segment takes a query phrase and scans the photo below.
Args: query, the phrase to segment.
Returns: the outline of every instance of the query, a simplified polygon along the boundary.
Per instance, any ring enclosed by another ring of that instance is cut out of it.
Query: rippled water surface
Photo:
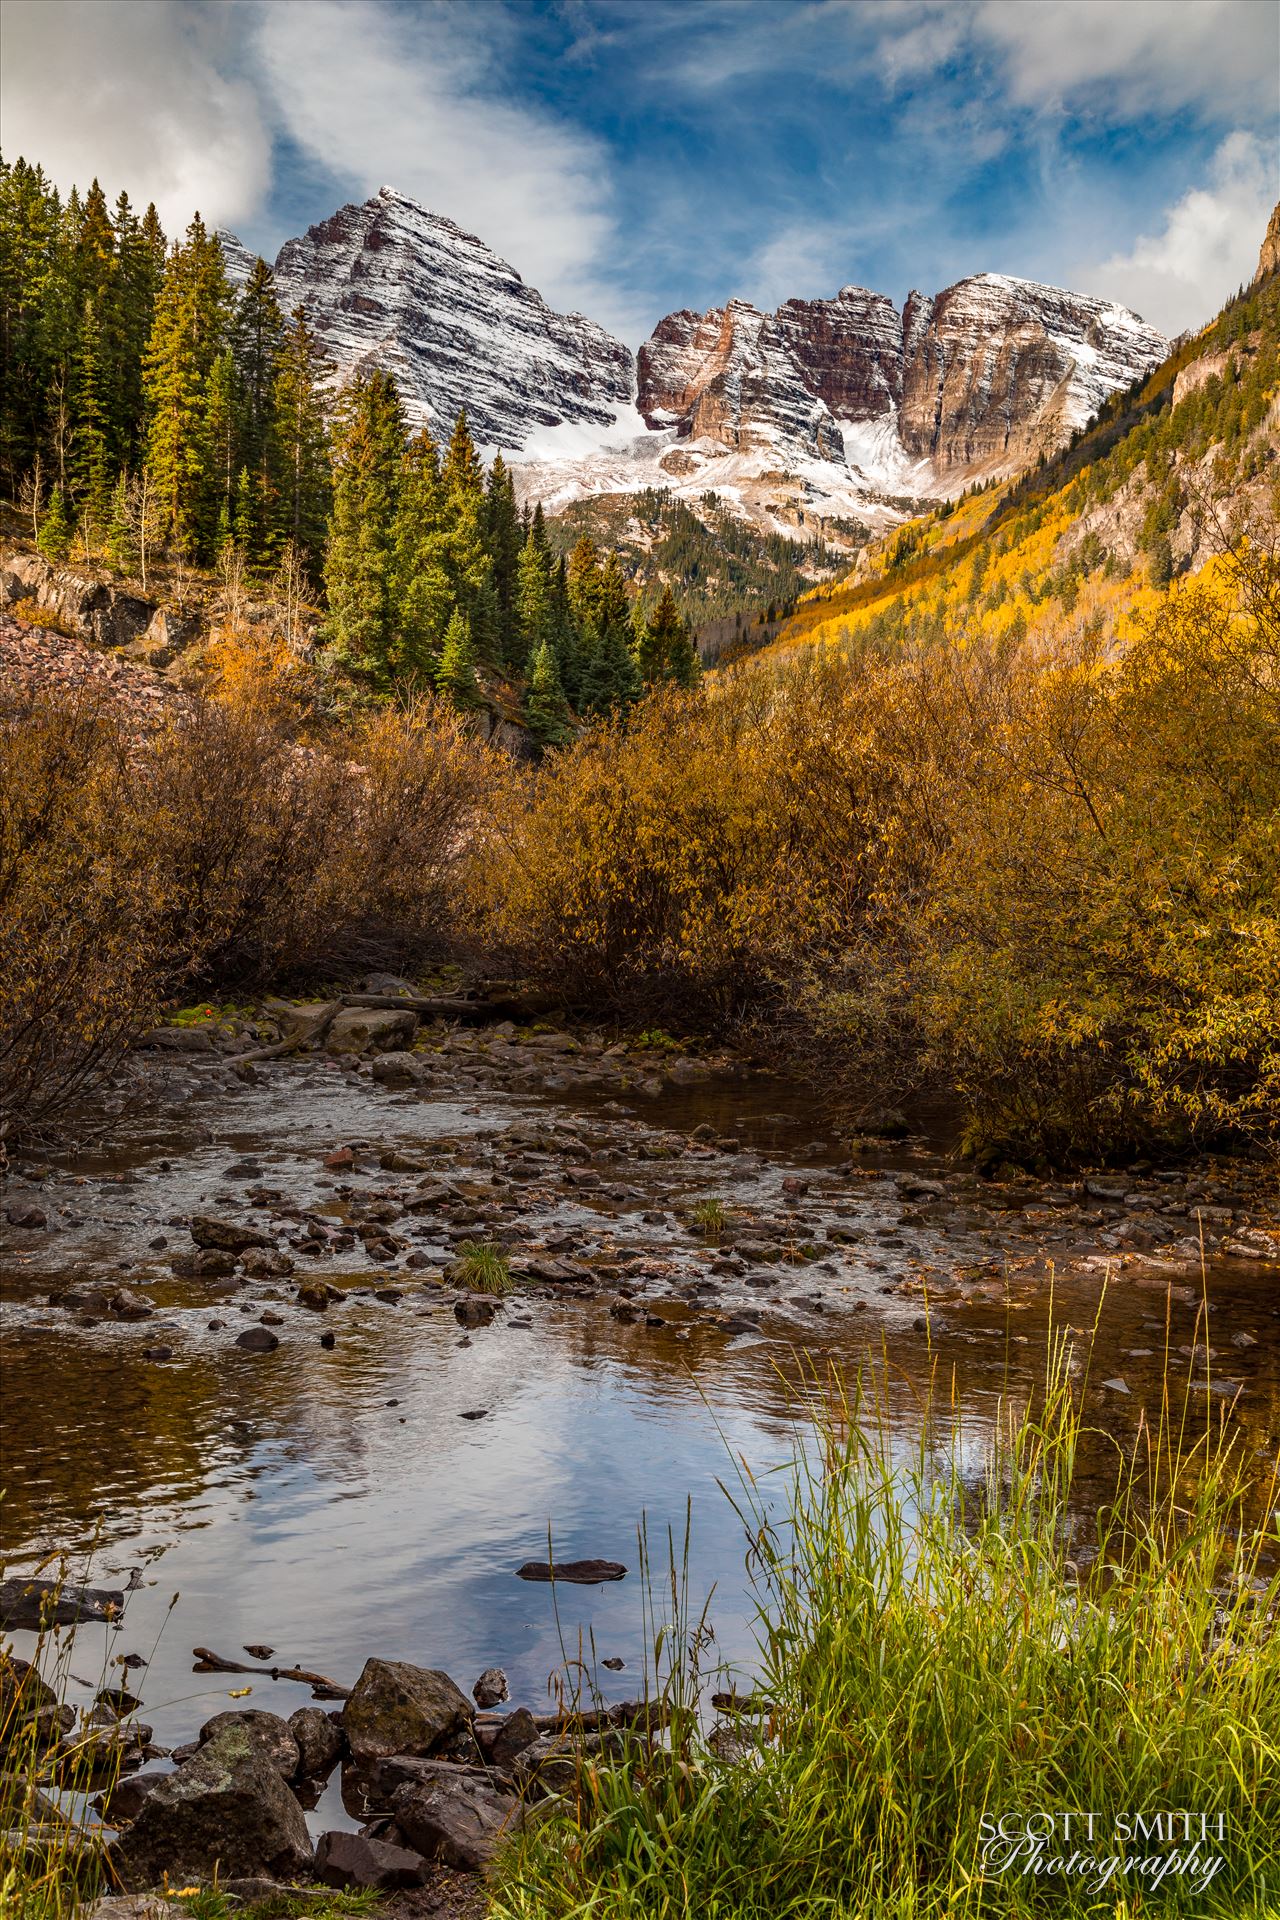
[[[637,1157],[616,1159],[608,1178],[633,1183],[630,1202],[558,1191],[514,1217],[513,1252],[560,1229],[692,1259],[672,1191],[778,1203],[783,1177],[807,1177],[837,1214],[845,1202],[833,1171],[838,1155],[808,1094],[774,1084],[689,1087],[639,1106],[583,1091],[517,1098],[496,1085],[423,1101],[301,1065],[146,1116],[44,1184],[60,1230],[8,1237],[0,1262],[4,1299],[4,1484],[0,1536],[11,1568],[63,1547],[100,1583],[137,1582],[122,1630],[80,1630],[74,1672],[89,1683],[110,1654],[148,1655],[143,1714],[166,1745],[184,1740],[240,1686],[253,1686],[247,1703],[288,1712],[309,1697],[297,1683],[192,1673],[193,1647],[243,1659],[249,1643],[349,1685],[370,1653],[447,1668],[464,1687],[487,1665],[505,1667],[515,1701],[542,1708],[550,1679],[582,1639],[626,1666],[596,1673],[609,1699],[638,1691],[644,1651],[637,1531],[644,1524],[658,1565],[689,1519],[689,1588],[698,1604],[710,1590],[719,1654],[749,1661],[752,1611],[741,1527],[719,1483],[745,1466],[765,1488],[796,1442],[794,1380],[803,1367],[877,1359],[902,1444],[917,1432],[931,1374],[962,1413],[975,1457],[999,1394],[1024,1395],[1039,1367],[1049,1319],[1043,1281],[1006,1290],[989,1221],[981,1228],[995,1281],[945,1305],[884,1291],[948,1240],[974,1259],[963,1222],[899,1226],[905,1209],[873,1179],[849,1190],[862,1244],[752,1296],[742,1275],[722,1275],[729,1312],[752,1298],[769,1310],[746,1332],[679,1291],[685,1268],[638,1288],[635,1319],[612,1317],[608,1301],[527,1286],[489,1326],[463,1331],[438,1285],[385,1304],[372,1297],[365,1259],[328,1260],[324,1276],[353,1292],[322,1321],[293,1304],[291,1280],[255,1290],[251,1319],[234,1293],[172,1276],[166,1264],[193,1209],[217,1211],[241,1191],[226,1172],[237,1156],[261,1168],[261,1182],[341,1215],[340,1180],[320,1166],[335,1141],[424,1150],[443,1137],[467,1153],[524,1118],[619,1127]],[[1238,1259],[1209,1263],[1210,1361],[1193,1352],[1200,1276],[1144,1263],[1111,1278],[1095,1372],[1123,1379],[1098,1399],[1112,1433],[1131,1431],[1158,1378],[1167,1333],[1200,1408],[1233,1406],[1249,1450],[1274,1453],[1280,1431],[1280,1329],[1275,1270]],[[157,1312],[143,1323],[85,1325],[47,1300],[66,1279],[109,1276],[146,1291]],[[605,1587],[553,1589],[514,1578],[521,1562],[546,1555],[549,1534],[557,1557],[601,1556],[626,1563],[628,1579]],[[690,1169],[640,1157],[645,1130],[690,1129],[701,1121],[738,1136],[742,1149]],[[1060,1274],[1055,1311],[1063,1324],[1091,1327],[1104,1286],[1098,1261]],[[256,1355],[232,1343],[266,1305],[280,1312],[278,1351]],[[928,1166],[929,1155],[902,1149],[897,1167]],[[663,1225],[640,1221],[646,1201],[667,1210]],[[143,1357],[162,1340],[174,1349],[164,1364]]]

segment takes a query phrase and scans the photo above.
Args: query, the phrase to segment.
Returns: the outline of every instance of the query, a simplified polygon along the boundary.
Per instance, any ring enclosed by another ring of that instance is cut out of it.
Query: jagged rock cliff
[[[518,449],[535,429],[573,422],[605,426],[633,393],[633,361],[629,349],[582,315],[557,313],[506,263],[474,236],[386,186],[361,205],[348,205],[282,248],[275,264],[278,295],[286,312],[302,303],[342,379],[371,363],[395,373],[410,417],[445,436],[463,406],[477,440]]]
[[[993,274],[964,280],[931,298],[913,292],[901,314],[888,296],[849,285],[829,300],[788,300],[770,315],[739,299],[703,314],[681,309],[662,320],[637,355],[580,314],[560,314],[479,239],[385,187],[361,205],[349,205],[283,247],[274,266],[282,307],[304,305],[342,381],[370,363],[396,374],[410,419],[444,436],[463,406],[478,441],[515,457],[522,492],[554,506],[584,495],[664,486],[691,499],[718,488],[741,510],[778,527],[807,532],[843,517],[884,518],[907,502],[958,491],[972,477],[1016,470],[1064,443],[1107,397],[1158,362],[1168,343],[1124,307]],[[242,280],[253,260],[233,235],[222,236],[229,267]]]
[[[1278,202],[1271,215],[1260,251],[1258,266],[1255,280],[1280,268],[1280,204]]]
[[[710,439],[735,450],[767,446],[840,461],[847,427],[897,416],[898,438],[906,455],[931,462],[939,476],[1021,465],[1063,444],[1109,395],[1157,363],[1168,344],[1127,309],[1087,297],[994,274],[961,281],[933,299],[913,292],[902,315],[885,296],[848,286],[831,301],[789,301],[772,316],[739,301],[702,316],[685,311],[668,316],[640,350],[638,405],[650,427],[673,426],[690,439]]]

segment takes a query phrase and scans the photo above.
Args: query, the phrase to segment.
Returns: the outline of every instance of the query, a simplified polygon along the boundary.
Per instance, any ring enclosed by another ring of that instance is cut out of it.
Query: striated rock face
[[[1277,203],[1270,217],[1260,251],[1259,260],[1255,280],[1276,271],[1280,266],[1280,203]]]
[[[703,316],[685,311],[668,316],[640,350],[638,406],[650,427],[673,426],[689,438],[714,440],[737,451],[767,445],[837,461],[844,453],[843,427],[897,417],[899,442],[908,457],[931,460],[937,472],[1022,464],[1064,443],[1107,397],[1158,362],[1168,343],[1127,308],[994,274],[960,282],[933,299],[913,292],[901,316],[887,296],[847,286],[832,301],[788,301],[772,316],[736,300]]]
[[[1064,444],[1110,394],[1154,366],[1168,348],[1163,337],[1121,306],[999,275],[977,275],[930,297],[912,292],[902,313],[886,295],[849,285],[827,300],[788,300],[771,314],[737,298],[704,314],[680,309],[661,320],[634,360],[628,348],[583,316],[556,312],[480,239],[386,187],[361,205],[348,205],[282,248],[274,269],[285,311],[304,306],[342,382],[370,364],[395,374],[411,420],[443,438],[464,406],[477,441],[514,458],[521,495],[556,507],[585,494],[667,486],[693,500],[720,487],[739,509],[785,531],[833,516],[899,515],[906,504],[958,491],[972,477],[1014,471]],[[223,234],[232,277],[245,279],[253,259],[234,236]]]
[[[702,317],[685,311],[667,317],[640,351],[638,407],[651,429],[676,425],[694,438],[715,440],[740,452],[785,442],[819,458],[841,459],[844,445],[826,404],[809,386],[777,318],[737,300]]]
[[[901,436],[908,453],[930,457],[941,470],[1026,464],[1042,452],[1053,452],[1092,417],[1107,397],[1156,365],[1167,351],[1167,339],[1129,310],[1105,301],[990,273],[963,280],[931,300],[913,291],[904,310]]]
[[[394,372],[411,418],[445,436],[464,405],[476,439],[518,449],[534,429],[573,421],[605,426],[633,393],[633,365],[630,350],[582,315],[556,313],[512,268],[475,237],[387,187],[361,205],[348,205],[282,248],[275,265],[278,296],[286,313],[302,303],[342,379],[372,363]]]

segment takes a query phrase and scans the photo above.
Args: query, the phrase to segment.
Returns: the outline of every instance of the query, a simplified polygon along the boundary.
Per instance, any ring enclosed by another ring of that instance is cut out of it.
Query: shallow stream
[[[544,1710],[562,1662],[583,1652],[607,1701],[641,1691],[645,1647],[637,1531],[643,1524],[659,1571],[689,1526],[689,1591],[696,1610],[713,1588],[714,1657],[750,1665],[753,1609],[741,1526],[721,1485],[744,1466],[766,1488],[805,1428],[794,1384],[806,1374],[873,1363],[899,1443],[917,1440],[930,1378],[960,1414],[976,1472],[999,1396],[1024,1397],[1041,1370],[1051,1311],[1085,1345],[1102,1301],[1092,1387],[1103,1427],[1122,1437],[1157,1393],[1167,1344],[1197,1406],[1239,1422],[1249,1451],[1273,1457],[1280,1439],[1280,1268],[1221,1249],[1232,1234],[1229,1177],[1203,1174],[1097,1197],[1084,1189],[980,1188],[925,1137],[848,1159],[813,1094],[767,1076],[723,1073],[678,1084],[544,1074],[523,1086],[468,1046],[443,1061],[429,1090],[396,1090],[328,1061],[275,1063],[250,1083],[192,1064],[159,1079],[148,1112],[120,1121],[110,1144],[10,1184],[7,1200],[40,1208],[45,1226],[4,1227],[0,1261],[5,1426],[0,1549],[11,1573],[58,1548],[97,1585],[134,1585],[121,1629],[79,1629],[72,1666],[87,1700],[112,1657],[143,1654],[142,1715],[165,1747],[184,1741],[246,1686],[243,1703],[288,1714],[310,1694],[287,1680],[192,1672],[196,1646],[251,1664],[250,1644],[350,1686],[369,1654],[446,1668],[465,1689],[489,1665],[506,1669],[513,1703]],[[291,1276],[190,1274],[192,1214],[251,1220],[292,1253]],[[442,1272],[463,1237],[506,1244],[517,1284],[489,1325],[463,1327]],[[551,1544],[557,1559],[598,1556],[627,1564],[620,1583],[554,1589],[515,1578]],[[124,1321],[94,1305],[92,1289],[123,1284],[154,1309]],[[342,1295],[321,1314],[296,1303],[297,1283],[318,1274]],[[719,1230],[694,1232],[686,1209],[710,1197],[726,1209]],[[257,1353],[234,1343],[265,1316],[280,1345]],[[315,1819],[343,1822],[332,1788]],[[374,1214],[393,1241],[358,1237]],[[1211,1208],[1210,1243],[1202,1278],[1198,1241]],[[1209,1342],[1197,1325],[1203,1285],[1209,1301]],[[355,1165],[324,1166],[344,1146]]]

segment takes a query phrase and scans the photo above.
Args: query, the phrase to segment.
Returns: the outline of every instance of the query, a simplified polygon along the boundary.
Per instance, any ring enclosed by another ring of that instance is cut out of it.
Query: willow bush
[[[492,760],[452,713],[433,701],[377,712],[338,734],[307,731],[269,689],[255,683],[192,697],[142,728],[107,700],[57,693],[7,701],[0,713],[0,1142],[54,1130],[175,994],[202,985],[257,988],[279,980],[373,964],[403,964],[449,945],[462,907],[457,891],[461,857],[492,779]]]
[[[841,1058],[932,1073],[957,1085],[975,1113],[975,1132],[1059,1154],[1227,1136],[1275,1142],[1280,1121],[1280,634],[1273,563],[1255,556],[1251,588],[1228,571],[1174,589],[1123,644],[1076,626],[1052,647],[974,633],[910,645],[870,638],[720,675],[705,691],[653,699],[631,723],[600,726],[540,769],[508,805],[477,864],[490,937],[513,960],[582,1004],[669,1022],[763,1018],[834,1073]]]

